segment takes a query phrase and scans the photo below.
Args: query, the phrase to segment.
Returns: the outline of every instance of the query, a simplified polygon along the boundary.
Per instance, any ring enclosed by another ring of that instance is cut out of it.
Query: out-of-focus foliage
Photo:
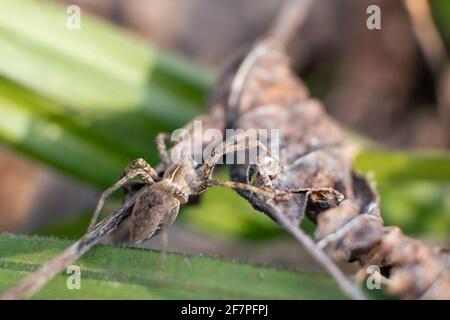
[[[409,182],[420,180],[440,182],[450,182],[450,154],[442,152],[432,152],[428,151],[414,152],[400,152],[377,150],[363,150],[358,156],[355,161],[357,170],[364,172],[374,171],[375,175],[375,179],[379,181],[392,183]]]
[[[441,152],[399,152],[375,150],[366,150],[361,152],[355,160],[356,171],[372,175],[381,194],[381,208],[384,219],[387,225],[399,225],[406,233],[421,234],[447,235],[450,229],[450,154]]]
[[[430,0],[430,4],[432,9],[433,16],[438,26],[439,30],[448,46],[450,49],[450,2],[446,0]]]
[[[204,97],[210,85],[211,77],[199,67],[193,67],[166,53],[153,48],[119,29],[89,16],[83,12],[81,30],[71,30],[66,27],[67,9],[44,1],[18,0],[19,1],[0,1],[0,93],[1,99],[0,139],[5,143],[29,155],[44,161],[72,175],[95,184],[103,188],[112,183],[129,160],[142,155],[154,162],[156,157],[153,151],[153,138],[157,132],[171,130],[184,124],[200,111]]]

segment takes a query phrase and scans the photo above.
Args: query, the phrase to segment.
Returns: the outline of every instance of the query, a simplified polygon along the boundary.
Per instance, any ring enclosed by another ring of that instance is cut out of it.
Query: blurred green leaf
[[[313,273],[299,272],[203,257],[168,254],[164,269],[160,268],[160,252],[137,249],[107,247],[98,245],[76,262],[81,269],[81,290],[68,290],[66,286],[67,275],[59,275],[33,297],[39,299],[341,299],[345,298],[333,280],[327,276]],[[18,281],[31,271],[36,269],[40,264],[53,257],[70,244],[69,241],[47,238],[20,236],[0,235],[0,291],[4,290]]]
[[[116,27],[83,13],[81,30],[69,30],[66,26],[66,7],[45,1],[19,0],[15,1],[0,1],[0,76],[0,94],[7,103],[3,107],[1,140],[16,149],[102,188],[110,184],[120,175],[121,169],[132,159],[142,156],[151,161],[156,161],[153,140],[157,132],[170,131],[184,124],[200,111],[204,97],[210,86],[212,78],[209,73],[174,56],[156,49]],[[50,132],[49,126],[59,133],[46,138],[42,132]],[[103,173],[97,172],[99,167],[105,168]]]
[[[0,18],[1,37],[0,70],[6,76],[42,94],[82,111],[112,112],[117,111],[123,112],[138,110],[152,119],[163,119],[172,124],[180,125],[188,121],[197,110],[210,86],[210,77],[198,67],[191,67],[186,63],[180,63],[168,54],[151,47],[119,29],[83,13],[82,30],[71,30],[66,27],[67,14],[64,6],[52,4],[46,1],[18,0],[18,1],[1,1],[2,14]],[[165,85],[169,82],[179,90],[173,90]]]
[[[412,152],[390,151],[369,149],[361,151],[355,160],[355,169],[360,172],[373,174],[374,178],[381,196],[381,206],[382,214],[386,224],[400,226],[406,233],[417,234],[447,235],[450,231],[450,154],[445,152],[417,151]]]
[[[45,104],[44,100],[32,94],[22,94],[22,89],[3,80],[0,84],[0,114],[0,139],[13,147],[66,172],[76,177],[100,186],[109,185],[112,177],[117,177],[126,159],[118,153],[109,152],[101,143],[96,144],[87,137],[81,134],[81,129],[73,127],[71,119],[67,117],[51,117],[38,113],[35,109]],[[102,166],[102,170],[98,170],[98,165]]]
[[[405,233],[412,234],[425,234],[437,236],[447,236],[450,231],[450,183],[434,183],[417,181],[419,182],[397,183],[383,183],[379,184],[378,188],[381,194],[381,209],[386,225],[393,225],[400,226]]]
[[[376,181],[387,181],[398,182],[416,180],[437,181],[441,182],[450,181],[450,154],[445,152],[431,151],[413,151],[407,152],[401,151],[369,150],[362,150],[355,159],[355,167],[357,171],[364,172],[373,172]]]
[[[450,1],[446,0],[430,0],[430,3],[434,19],[444,40],[446,43],[448,48],[450,48]]]

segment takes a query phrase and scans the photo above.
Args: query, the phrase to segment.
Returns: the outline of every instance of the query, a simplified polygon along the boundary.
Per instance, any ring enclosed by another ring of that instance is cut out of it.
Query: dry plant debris
[[[229,102],[226,106],[228,126],[244,129],[280,128],[280,170],[268,174],[253,165],[234,165],[231,170],[233,180],[245,183],[253,183],[256,187],[268,190],[310,190],[276,199],[268,206],[267,199],[248,191],[238,191],[256,208],[278,221],[276,211],[282,211],[295,229],[306,215],[317,225],[315,235],[317,246],[327,251],[334,258],[360,262],[361,272],[357,274],[360,281],[366,277],[366,268],[372,265],[379,266],[390,293],[406,299],[450,299],[450,267],[448,256],[404,235],[398,227],[385,227],[380,214],[378,194],[371,181],[352,172],[353,148],[346,140],[341,129],[325,112],[320,102],[309,97],[307,88],[290,70],[288,57],[276,42],[266,39],[255,46],[236,73],[236,78],[245,76],[245,81],[239,80],[240,86],[231,85]],[[243,67],[252,60],[252,67]],[[240,74],[244,68],[246,75]]]

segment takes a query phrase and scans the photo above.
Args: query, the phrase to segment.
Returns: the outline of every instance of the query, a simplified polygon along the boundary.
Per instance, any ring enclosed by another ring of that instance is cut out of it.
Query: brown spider
[[[95,225],[106,199],[113,193],[137,177],[145,184],[146,191],[136,199],[131,215],[131,242],[140,243],[150,238],[159,231],[165,231],[174,221],[178,214],[180,206],[187,203],[190,197],[197,196],[211,186],[218,186],[249,191],[267,198],[281,197],[284,193],[264,190],[251,185],[237,182],[217,180],[211,178],[213,170],[216,164],[225,154],[255,148],[259,148],[265,152],[264,159],[270,156],[266,146],[259,141],[245,139],[244,135],[235,135],[235,139],[222,142],[217,145],[203,164],[197,165],[189,155],[181,154],[181,161],[172,162],[165,144],[166,134],[160,134],[157,138],[157,149],[163,164],[162,176],[158,175],[156,171],[142,158],[134,160],[125,170],[125,175],[112,186],[102,193],[89,226],[90,231]],[[177,151],[183,153],[182,148]]]

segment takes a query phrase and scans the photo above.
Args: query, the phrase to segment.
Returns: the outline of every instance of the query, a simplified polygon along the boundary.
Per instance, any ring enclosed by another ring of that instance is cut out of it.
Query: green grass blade
[[[341,299],[345,298],[331,278],[320,274],[290,271],[281,269],[197,256],[186,256],[179,254],[168,254],[164,270],[159,270],[160,262],[159,252],[145,250],[107,247],[100,245],[90,251],[76,263],[81,269],[81,290],[68,290],[66,286],[67,275],[60,275],[40,291],[34,298],[49,299]],[[7,235],[1,235],[0,240],[0,290],[6,289],[45,261],[57,254],[71,242],[58,239]]]

